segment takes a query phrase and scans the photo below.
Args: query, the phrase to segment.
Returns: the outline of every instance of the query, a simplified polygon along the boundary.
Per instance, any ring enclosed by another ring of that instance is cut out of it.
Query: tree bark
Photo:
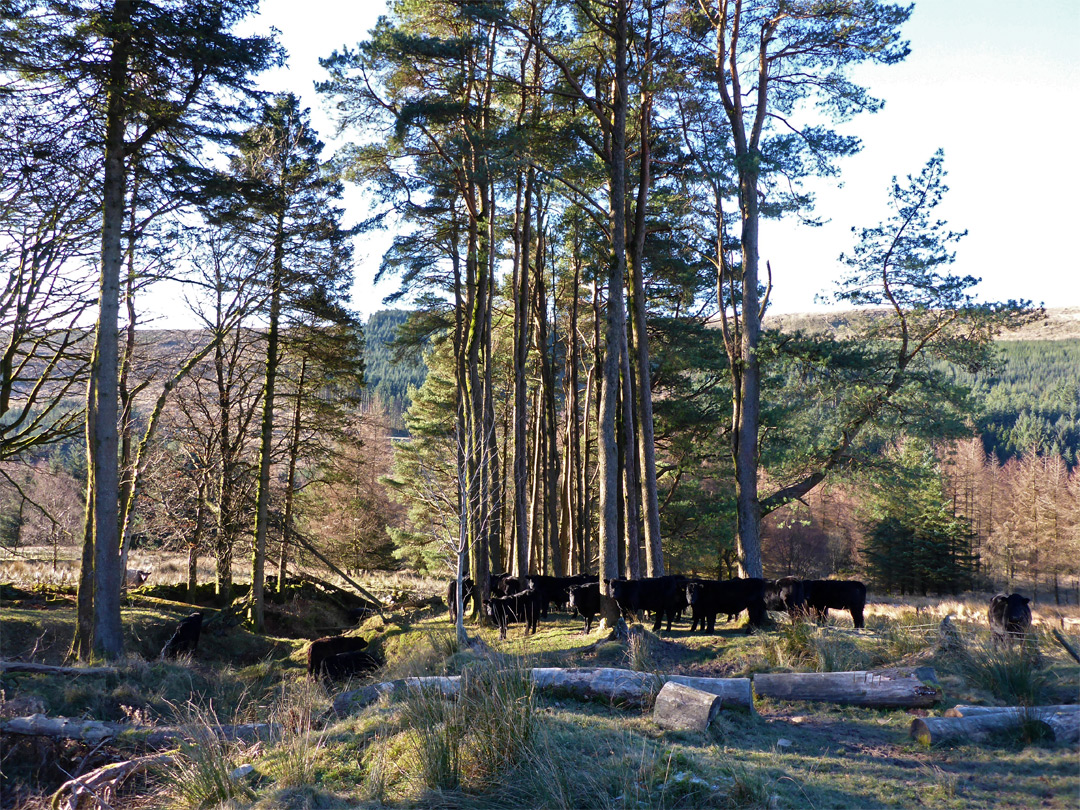
[[[818,673],[786,673],[758,674],[754,676],[754,690],[757,695],[774,699],[820,701],[871,707],[931,707],[942,700],[942,692],[932,668],[915,668],[869,671]]]

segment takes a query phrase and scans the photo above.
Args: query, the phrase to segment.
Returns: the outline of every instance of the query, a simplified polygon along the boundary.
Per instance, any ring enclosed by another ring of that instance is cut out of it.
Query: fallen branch
[[[1080,654],[1075,650],[1058,630],[1055,628],[1052,629],[1052,633],[1055,638],[1064,648],[1069,655],[1080,664]]]
[[[293,534],[294,539],[330,569],[349,584],[362,596],[371,602],[380,618],[386,621],[383,612],[383,606],[380,600],[353,580],[310,543],[297,534]]]
[[[943,693],[932,668],[922,667],[910,669],[891,669],[871,671],[819,673],[789,673],[755,674],[753,681],[754,691],[760,696],[783,700],[797,700],[820,701],[879,708],[923,708],[935,705],[942,699]]]
[[[9,672],[20,672],[40,674],[56,674],[77,676],[84,675],[116,675],[120,671],[115,667],[67,667],[24,662],[16,662],[0,661],[0,673]]]
[[[131,776],[155,766],[170,764],[173,760],[172,754],[158,754],[104,766],[87,774],[72,779],[62,785],[54,794],[51,801],[52,810],[86,810],[86,808],[110,808],[123,783]]]
[[[59,717],[48,717],[42,714],[0,720],[0,733],[24,736],[42,736],[60,739],[71,739],[92,743],[108,739],[157,748],[170,746],[181,740],[197,740],[209,729],[225,739],[249,741],[257,739],[268,739],[277,735],[278,727],[271,724],[252,724],[200,726],[196,735],[186,727],[157,727]]]

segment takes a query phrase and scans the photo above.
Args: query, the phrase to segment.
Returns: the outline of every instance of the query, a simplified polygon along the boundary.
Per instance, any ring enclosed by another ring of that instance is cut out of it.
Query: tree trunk
[[[521,224],[517,235],[515,279],[514,403],[514,437],[513,442],[514,464],[514,541],[513,574],[519,577],[528,573],[529,528],[528,515],[528,482],[529,470],[527,440],[528,405],[526,371],[529,340],[529,306],[530,298],[529,261],[531,241],[531,214],[534,172],[531,166],[526,173],[519,216]]]
[[[628,101],[627,56],[628,16],[626,0],[617,0],[613,30],[615,50],[615,71],[611,103],[610,144],[608,167],[611,251],[608,270],[608,295],[606,319],[606,342],[600,410],[599,438],[600,484],[600,580],[602,593],[611,594],[606,581],[618,577],[618,493],[620,481],[616,432],[616,413],[619,389],[619,370],[622,353],[626,351],[626,328],[623,286],[626,273],[625,194],[626,126]]]
[[[260,431],[259,471],[256,498],[252,556],[250,606],[249,618],[254,632],[262,633],[264,629],[264,595],[266,542],[269,519],[270,489],[270,471],[273,449],[273,436],[275,409],[275,389],[279,358],[279,334],[284,278],[284,229],[285,205],[282,201],[277,217],[272,270],[263,403]]]
[[[91,389],[94,400],[88,409],[95,421],[93,436],[96,448],[90,454],[94,464],[94,566],[95,582],[94,605],[94,649],[108,659],[117,659],[123,655],[123,636],[120,612],[120,595],[123,572],[120,567],[118,439],[118,335],[120,272],[123,258],[122,243],[126,178],[125,155],[126,112],[125,101],[130,43],[131,1],[115,0],[111,21],[113,41],[109,67],[105,137],[99,313],[92,372],[95,382]]]
[[[87,442],[88,453],[86,500],[84,508],[82,551],[79,582],[76,599],[77,610],[76,621],[76,629],[69,656],[81,661],[90,660],[93,649],[94,615],[94,510],[93,480],[95,443],[92,437],[95,421],[91,412],[87,412],[86,424]],[[87,400],[92,402],[94,398],[90,393]],[[92,377],[89,383],[92,389],[93,383]]]
[[[558,522],[560,461],[558,450],[555,378],[553,367],[554,342],[549,339],[547,324],[548,303],[544,273],[546,258],[546,242],[542,216],[544,209],[542,203],[538,207],[536,273],[536,303],[537,339],[540,355],[545,458],[544,477],[545,536],[550,555],[550,573],[554,576],[563,576],[563,564]]]
[[[758,696],[781,700],[797,700],[820,701],[871,707],[931,707],[942,700],[942,692],[932,668],[918,668],[869,671],[818,673],[789,673],[755,674],[754,689]]]
[[[625,522],[626,562],[626,573],[628,578],[637,579],[641,578],[640,550],[640,520],[641,514],[639,497],[641,493],[638,476],[639,468],[636,457],[634,391],[629,355],[629,345],[621,360],[622,374],[622,433],[621,448],[623,452],[623,489]]]
[[[297,462],[300,449],[300,437],[302,421],[302,405],[308,360],[306,356],[302,358],[296,389],[296,398],[293,415],[291,435],[288,454],[288,463],[282,533],[278,566],[278,593],[284,593],[286,585],[288,558],[288,552],[291,540],[295,494],[295,482]]]
[[[646,307],[643,277],[643,259],[647,230],[647,206],[651,183],[651,125],[652,93],[649,87],[650,73],[647,67],[641,95],[640,154],[639,183],[635,209],[634,236],[630,252],[631,260],[637,389],[636,404],[639,472],[644,514],[644,538],[646,554],[646,572],[648,577],[663,576],[665,571],[662,552],[655,454],[654,422],[651,392],[651,373],[648,341]],[[651,50],[651,16],[650,12],[650,37],[645,46]]]

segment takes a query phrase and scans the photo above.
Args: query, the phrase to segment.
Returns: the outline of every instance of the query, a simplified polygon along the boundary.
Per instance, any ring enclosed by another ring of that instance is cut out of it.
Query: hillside
[[[853,324],[864,318],[879,317],[883,311],[865,311],[847,310],[838,312],[798,313],[767,315],[764,321],[764,327],[787,332],[799,330],[817,334],[831,334],[841,338],[851,336]],[[1080,307],[1048,308],[1044,320],[1001,336],[999,341],[1043,341],[1080,339]]]

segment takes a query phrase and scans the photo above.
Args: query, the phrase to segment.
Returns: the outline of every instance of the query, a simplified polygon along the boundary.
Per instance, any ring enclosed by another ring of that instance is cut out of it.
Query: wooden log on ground
[[[816,673],[769,673],[755,674],[752,687],[757,695],[782,700],[820,701],[879,708],[924,708],[936,705],[942,698],[943,694],[932,667],[906,668],[871,671]]]
[[[990,722],[998,724],[985,731],[976,723],[931,723],[927,728],[912,726],[911,735],[925,744],[931,744],[970,735],[979,740],[991,731],[1007,729],[1029,721],[1042,724],[1059,744],[1080,744],[1080,706],[1071,704],[1028,707],[992,707],[959,705],[948,710],[943,718],[926,718],[943,720],[970,721],[985,718],[995,718]]]
[[[155,766],[170,764],[174,758],[168,753],[137,758],[127,761],[104,766],[84,775],[72,779],[62,785],[53,795],[51,805],[54,810],[86,810],[111,807],[121,786],[131,776]]]
[[[87,675],[116,675],[120,671],[115,667],[67,667],[25,662],[0,661],[0,673],[9,672],[21,672],[39,674],[55,674],[76,676]]]
[[[183,727],[158,727],[60,717],[49,717],[42,714],[0,720],[0,733],[28,736],[44,736],[59,739],[71,739],[89,743],[96,743],[105,740],[120,740],[153,748],[169,746],[180,740],[198,739],[199,734]],[[241,724],[237,725],[223,725],[201,728],[199,733],[203,733],[208,728],[225,739],[249,741],[259,739],[270,739],[278,734],[278,726],[271,724]]]
[[[944,717],[966,717],[1007,712],[1023,711],[1025,707],[1003,707],[981,706],[959,704],[945,711]],[[1080,712],[1080,704],[1061,704],[1032,707],[1040,712],[1059,713]]]
[[[746,678],[725,679],[715,678],[700,678],[676,675],[659,676],[655,674],[615,668],[551,668],[531,668],[530,673],[536,688],[544,692],[564,695],[580,700],[597,700],[633,706],[650,706],[665,682],[673,681],[720,697],[723,708],[738,708],[753,712],[753,695],[750,680]],[[341,694],[333,701],[332,712],[340,717],[355,713],[377,701],[384,693],[403,694],[408,688],[437,689],[447,696],[457,695],[460,687],[458,675],[403,679],[375,684]]]
[[[723,698],[715,694],[690,687],[672,681],[665,684],[657,695],[653,707],[653,721],[666,730],[705,732],[722,708]]]
[[[437,690],[447,697],[456,697],[460,690],[460,676],[429,676],[427,677],[413,677],[378,683],[341,693],[333,701],[331,711],[339,717],[344,717],[357,713],[375,702],[384,694],[403,696],[411,689],[418,690]]]
[[[543,691],[566,695],[581,700],[602,700],[634,706],[649,706],[666,682],[674,682],[722,697],[723,708],[736,707],[753,712],[752,688],[749,679],[698,678],[678,675],[663,675],[616,668],[535,668],[531,670],[535,685]]]

